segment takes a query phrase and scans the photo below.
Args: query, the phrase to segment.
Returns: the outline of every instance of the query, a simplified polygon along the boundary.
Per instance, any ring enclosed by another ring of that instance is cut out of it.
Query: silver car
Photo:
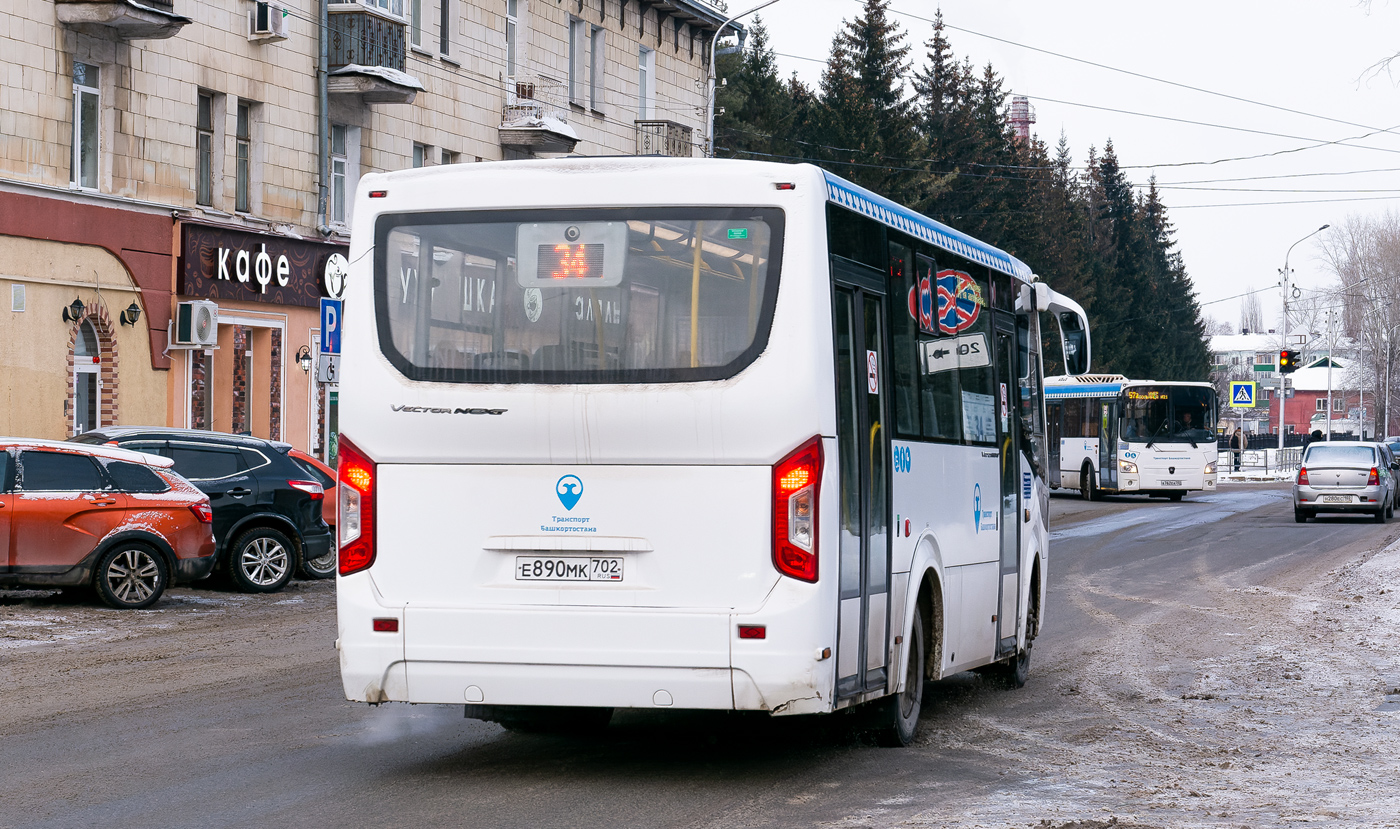
[[[1338,441],[1313,443],[1306,448],[1293,489],[1295,522],[1303,523],[1320,512],[1345,512],[1370,514],[1380,523],[1393,516],[1397,497],[1396,472],[1400,464],[1383,445],[1369,442]]]

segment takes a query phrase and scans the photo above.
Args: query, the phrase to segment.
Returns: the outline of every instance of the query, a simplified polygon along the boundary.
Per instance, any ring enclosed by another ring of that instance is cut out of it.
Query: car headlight
[[[1204,474],[1209,475],[1216,474],[1217,470],[1217,462],[1213,461],[1206,464],[1204,470]]]
[[[1123,473],[1138,473],[1138,468],[1136,464],[1132,462],[1124,460],[1119,460],[1119,471]]]

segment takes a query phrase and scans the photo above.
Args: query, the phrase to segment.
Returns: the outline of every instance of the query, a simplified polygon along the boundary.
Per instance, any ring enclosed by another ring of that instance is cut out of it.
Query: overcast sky
[[[1155,173],[1187,267],[1207,313],[1238,328],[1240,292],[1275,285],[1289,246],[1323,224],[1340,225],[1347,217],[1395,210],[1400,199],[1400,64],[1393,78],[1367,70],[1400,49],[1400,2],[1341,0],[1189,0],[1167,4],[1096,0],[943,0],[893,0],[892,8],[915,48],[915,65],[920,66],[932,26],[907,14],[931,19],[941,4],[946,24],[1022,45],[1016,46],[958,30],[947,31],[955,53],[981,68],[990,61],[1011,93],[1031,96],[1038,120],[1032,129],[1053,148],[1063,131],[1080,166],[1091,145],[1101,148],[1111,138],[1131,181],[1142,185]],[[787,55],[825,60],[838,26],[861,11],[860,0],[784,0],[758,13],[769,28],[782,73],[817,85],[823,65]],[[1303,290],[1322,290],[1333,281],[1311,239],[1294,248],[1289,262]],[[1182,88],[1033,51],[1033,47],[1135,73],[1305,113],[1301,115]],[[1251,160],[1174,166],[1290,150],[1392,128],[1398,130],[1352,141],[1370,148],[1328,146]],[[1279,314],[1279,290],[1259,294],[1271,326]],[[753,7],[759,0],[729,0],[732,12]],[[1238,129],[1182,123],[1164,117]]]

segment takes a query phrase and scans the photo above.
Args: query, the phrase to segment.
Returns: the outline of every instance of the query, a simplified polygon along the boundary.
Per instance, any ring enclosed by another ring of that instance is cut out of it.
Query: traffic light
[[[1284,374],[1292,373],[1297,370],[1299,354],[1297,350],[1289,350],[1285,349],[1280,351],[1279,356],[1279,373]]]

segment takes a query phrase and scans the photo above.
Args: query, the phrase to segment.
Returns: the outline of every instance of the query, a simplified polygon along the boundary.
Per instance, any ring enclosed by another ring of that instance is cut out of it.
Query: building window
[[[73,72],[73,93],[74,97],[71,172],[70,180],[75,186],[95,190],[98,185],[98,172],[100,112],[99,67],[75,61]]]
[[[585,21],[571,17],[569,21],[568,44],[568,94],[570,102],[579,105],[583,104],[585,63],[587,50],[585,36],[588,27]]]
[[[1346,412],[1345,401],[1343,397],[1335,397],[1333,400],[1333,412]]]
[[[519,34],[518,11],[518,0],[506,0],[506,21],[505,28],[506,50],[506,72],[508,76],[514,76],[517,71],[518,39]]]
[[[645,120],[651,118],[653,105],[655,76],[655,51],[644,47],[639,47],[639,82],[638,105],[638,120]]]
[[[1327,402],[1326,398],[1317,398],[1315,401],[1315,411],[1320,412],[1325,412],[1327,408]]]
[[[364,5],[381,10],[398,17],[403,17],[403,0],[363,0]]]
[[[606,31],[603,27],[593,26],[591,33],[590,63],[589,80],[589,107],[596,112],[601,112],[603,107],[604,95],[606,43]]]
[[[411,0],[410,7],[410,41],[412,46],[417,47],[422,47],[423,24],[422,13],[422,4],[423,0]]]
[[[458,163],[460,159],[460,153],[449,151],[445,149],[442,149],[440,159],[441,159],[440,163],[444,165]]]
[[[346,222],[347,178],[348,161],[347,150],[347,129],[345,125],[336,124],[331,126],[330,142],[331,170],[331,220],[342,224]]]
[[[213,98],[211,94],[199,93],[197,108],[197,162],[196,185],[196,204],[212,207],[213,201],[213,148],[214,144],[213,125]]]
[[[237,105],[236,128],[236,186],[235,209],[239,212],[251,212],[250,192],[251,188],[252,141],[251,134],[251,104],[241,101]]]
[[[426,166],[428,154],[428,149],[424,144],[413,143],[412,168],[420,168]]]
[[[100,427],[100,351],[97,333],[91,322],[85,319],[79,325],[75,335],[73,369],[74,394],[73,421],[74,434],[79,434]]]
[[[447,57],[450,53],[451,15],[452,0],[439,0],[440,13],[439,48],[440,55]]]

